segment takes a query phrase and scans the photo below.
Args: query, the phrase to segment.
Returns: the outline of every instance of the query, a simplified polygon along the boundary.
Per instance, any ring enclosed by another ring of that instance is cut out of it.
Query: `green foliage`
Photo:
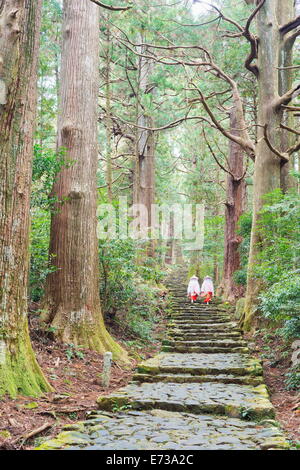
[[[295,390],[299,391],[300,389],[300,366],[296,366],[292,368],[291,368],[289,372],[284,375],[286,376],[285,383],[287,390]]]
[[[42,296],[44,292],[44,286],[47,275],[55,270],[48,255],[49,239],[51,216],[51,211],[55,202],[57,202],[57,199],[49,196],[56,176],[64,167],[69,167],[72,163],[65,158],[65,150],[61,149],[57,152],[50,148],[40,146],[36,144],[34,148],[33,171],[33,184],[31,202],[31,217],[32,217],[30,238],[31,242],[30,247],[30,254],[31,258],[29,283],[30,297],[33,301],[38,301]]]
[[[300,257],[300,206],[299,195],[293,190],[284,195],[280,190],[276,190],[264,197],[266,202],[260,214],[259,229],[260,238],[264,241],[255,269],[255,275],[264,282],[265,289],[260,297],[260,309],[265,317],[283,326],[278,332],[287,340],[300,336],[300,321],[299,317],[300,303],[300,270],[298,269]]]
[[[282,335],[286,338],[300,337],[300,320],[299,316],[300,306],[300,273],[296,272],[294,273],[286,273],[281,280],[275,283],[264,292],[260,297],[261,301],[260,306],[262,312],[265,317],[278,322],[284,321],[284,327],[280,330]]]
[[[142,255],[143,251],[137,242],[130,239],[125,240],[101,241],[99,245],[100,247],[100,292],[104,313],[107,318],[112,318],[121,328],[125,328],[130,335],[146,340],[150,338],[153,327],[158,318],[159,308],[159,290],[156,284],[162,279],[163,273],[153,259],[144,257],[143,263],[139,263],[138,258]]]
[[[252,213],[248,212],[242,215],[239,220],[238,225],[238,229],[237,231],[238,235],[242,236],[242,241],[239,246],[240,262],[241,268],[234,273],[233,277],[236,284],[243,285],[245,286],[247,282],[247,269],[249,252],[250,246],[250,242],[252,222]]]
[[[265,196],[265,204],[260,214],[259,225],[259,233],[260,237],[263,242],[262,248],[255,271],[256,275],[264,280],[269,285],[280,280],[285,273],[294,271],[295,267],[299,266],[300,256],[300,206],[299,195],[293,191],[284,195],[279,189]]]
[[[132,407],[133,406],[128,403],[120,404],[118,401],[114,400],[113,401],[112,408],[112,412],[124,412],[130,410]]]
[[[245,407],[240,407],[240,411],[239,409],[241,419],[248,420],[248,421],[252,420],[252,410]]]
[[[49,241],[50,219],[50,213],[44,210],[36,208],[32,208],[32,213],[30,253],[31,258],[30,269],[29,285],[30,299],[37,302],[43,295],[46,276],[54,270],[53,266],[51,266],[51,260],[49,263],[48,252]]]
[[[75,346],[75,345],[71,343],[67,345],[69,346],[68,347],[65,352],[66,354],[67,359],[70,361],[75,358],[82,359],[84,359],[84,352],[79,348],[82,348],[82,346]]]

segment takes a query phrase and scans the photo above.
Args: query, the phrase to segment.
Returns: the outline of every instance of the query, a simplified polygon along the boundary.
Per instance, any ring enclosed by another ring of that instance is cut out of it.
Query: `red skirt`
[[[211,301],[213,293],[212,295],[212,292],[208,292],[205,297],[204,300],[205,303],[207,303]]]
[[[196,301],[198,297],[198,294],[194,293],[195,294],[191,294],[190,296],[192,300]]]

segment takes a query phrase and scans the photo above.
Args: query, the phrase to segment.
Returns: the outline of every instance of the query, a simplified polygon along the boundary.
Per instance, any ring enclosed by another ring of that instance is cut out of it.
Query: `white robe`
[[[197,276],[190,279],[187,290],[187,294],[191,295],[195,294],[199,295],[200,293],[200,287]]]
[[[214,288],[213,283],[211,279],[204,279],[204,280],[201,287],[201,292],[205,293],[206,295],[208,292],[212,292],[214,295]]]

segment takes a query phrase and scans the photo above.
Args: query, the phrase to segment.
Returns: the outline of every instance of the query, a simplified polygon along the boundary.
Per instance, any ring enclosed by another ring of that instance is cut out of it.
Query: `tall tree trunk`
[[[279,68],[278,72],[279,76],[279,95],[282,95],[292,88],[294,71],[289,68],[293,65],[293,47],[295,42],[295,38],[288,37],[282,40],[280,45]],[[278,7],[277,14],[281,24],[286,24],[295,18],[295,11],[294,0],[286,0],[278,3]],[[290,162],[281,162],[281,189],[285,192],[290,188],[296,186],[296,179],[292,176],[290,174],[291,169],[293,169],[293,159],[292,156]],[[281,137],[281,145],[280,150],[283,151],[292,145],[294,139],[291,133],[284,129],[280,129]],[[283,124],[291,128],[294,128],[294,118],[293,113],[288,112],[283,115]]]
[[[109,24],[110,17],[108,14],[106,18],[107,30],[107,34],[105,52],[106,66],[105,75],[106,85],[105,83],[106,106],[106,145],[107,143],[106,152],[106,179],[108,202],[112,203],[113,199],[112,182],[112,157],[113,135],[112,131],[113,127],[111,105],[111,43],[110,22]]]
[[[258,293],[261,289],[261,285],[256,278],[253,271],[257,257],[263,245],[263,241],[258,232],[259,213],[264,203],[264,195],[279,187],[281,182],[281,175],[282,161],[267,144],[264,135],[264,127],[267,123],[269,140],[275,148],[280,149],[282,142],[279,130],[283,117],[283,107],[278,105],[279,89],[279,79],[278,68],[281,64],[280,53],[282,49],[284,38],[279,29],[282,22],[278,16],[280,0],[267,0],[259,11],[257,21],[258,43],[258,86],[259,90],[258,125],[256,155],[254,174],[253,217],[249,259],[247,289],[244,316],[243,320],[244,328],[248,330],[252,326],[256,309]],[[294,3],[289,1],[285,3],[285,8],[292,7]]]
[[[147,209],[147,220],[142,220],[143,228],[147,231],[149,236],[152,224],[151,207],[154,203],[155,191],[155,147],[154,132],[150,130],[137,129],[136,156],[136,163],[134,183],[134,191],[133,200],[135,204],[143,204]],[[146,128],[153,127],[153,119],[143,107],[141,102],[143,95],[151,94],[153,90],[150,80],[153,67],[153,62],[147,58],[139,57],[138,64],[138,87],[137,98],[138,102],[137,107],[137,125]],[[148,247],[148,256],[154,256],[154,243],[152,242]],[[141,53],[145,52],[144,47],[141,47]],[[139,40],[143,43],[143,36]]]
[[[50,255],[54,255],[53,261],[56,268],[55,272],[49,275],[47,281],[46,302],[57,338],[64,342],[83,346],[99,352],[112,351],[115,358],[126,359],[126,353],[112,338],[105,328],[100,306],[99,287],[98,246],[96,232],[96,204],[97,200],[96,179],[98,160],[97,131],[97,113],[99,77],[99,8],[90,1],[64,0],[62,63],[61,71],[60,103],[57,146],[67,148],[67,158],[73,161],[73,166],[60,172],[52,192],[58,199],[56,210],[52,215],[51,228]]]
[[[244,171],[244,153],[241,147],[233,141],[230,141],[229,160],[229,165],[231,173],[227,175],[226,190],[225,217],[224,261],[223,276],[223,294],[225,299],[231,302],[240,295],[241,288],[234,282],[233,276],[234,272],[240,268],[240,257],[238,249],[242,238],[237,235],[237,227],[238,221],[244,210],[245,202],[246,184],[243,177]],[[231,133],[235,135],[239,135],[235,111],[233,108],[230,115],[231,129]]]
[[[41,18],[41,0],[1,0],[0,5],[0,178],[0,395],[7,393],[14,397],[18,394],[37,396],[51,388],[40,369],[30,343],[27,319],[27,290],[29,255],[29,220],[33,132],[36,109],[37,62],[39,42],[39,33]]]

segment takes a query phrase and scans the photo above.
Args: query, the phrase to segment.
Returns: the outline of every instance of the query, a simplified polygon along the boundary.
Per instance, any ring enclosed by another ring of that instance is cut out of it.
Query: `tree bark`
[[[257,304],[257,297],[261,289],[261,284],[255,277],[253,270],[259,253],[264,242],[260,237],[258,230],[259,213],[264,203],[264,195],[280,187],[282,162],[281,158],[275,154],[267,144],[264,135],[264,126],[268,124],[268,136],[274,147],[280,150],[282,143],[280,130],[280,125],[283,119],[283,107],[278,105],[279,91],[279,77],[278,68],[281,64],[280,53],[282,49],[284,38],[279,29],[282,22],[277,13],[283,10],[279,8],[280,0],[267,0],[258,13],[257,23],[258,41],[258,67],[259,71],[258,80],[259,97],[258,102],[258,125],[255,166],[254,171],[253,217],[248,270],[247,290],[243,323],[245,330],[252,328]],[[292,6],[293,2],[289,2],[285,7]]]
[[[29,255],[30,198],[33,133],[36,110],[37,61],[39,44],[39,32],[41,20],[41,0],[6,0],[0,2],[0,179],[0,395],[7,393],[12,396],[19,394],[37,396],[51,389],[38,364],[30,343],[27,319],[27,290]]]
[[[155,147],[154,132],[149,130],[137,128],[136,159],[133,196],[133,200],[135,204],[143,204],[147,209],[147,220],[142,220],[144,232],[148,232],[148,236],[150,236],[152,223],[151,211],[151,207],[154,203],[155,191]],[[141,127],[153,127],[153,118],[146,112],[141,103],[142,97],[144,95],[152,94],[153,90],[151,86],[150,79],[153,67],[153,62],[147,58],[139,57],[138,62],[138,75],[137,110],[137,125]],[[149,256],[154,256],[154,244],[152,241],[148,246],[147,252]],[[145,52],[143,47],[141,47],[141,53]],[[139,42],[143,42],[142,36]]]
[[[237,234],[237,230],[238,220],[244,211],[246,190],[246,185],[243,177],[244,171],[244,153],[241,147],[233,141],[230,141],[229,148],[229,165],[231,173],[227,175],[226,188],[225,219],[224,254],[223,283],[223,295],[225,299],[231,302],[241,295],[241,287],[236,284],[233,279],[234,272],[239,269],[240,263],[239,246],[242,240]],[[233,107],[230,115],[231,129],[231,133],[238,135],[238,124],[235,112]]]
[[[288,35],[281,41],[280,48],[279,66],[280,68],[278,72],[279,76],[279,96],[285,94],[288,90],[292,88],[293,82],[293,71],[287,67],[293,66],[293,47],[296,39]],[[291,157],[290,162],[281,162],[281,180],[280,178],[281,189],[285,192],[290,188],[296,186],[296,179],[292,176],[290,174],[291,169],[293,169],[293,157]],[[285,0],[284,5],[282,1],[278,3],[278,8],[277,13],[280,24],[285,24],[291,21],[296,15],[295,11],[294,0]],[[281,145],[280,150],[283,151],[292,145],[294,139],[291,133],[284,129],[280,129],[281,137]],[[293,113],[286,112],[283,116],[283,124],[291,128],[294,128],[294,118]]]
[[[97,125],[99,73],[99,8],[90,1],[64,0],[62,61],[61,70],[60,105],[58,127],[57,148],[67,148],[67,156],[73,163],[70,168],[64,168],[59,175],[53,189],[53,193],[57,198],[56,211],[52,214],[51,227],[50,254],[57,271],[48,275],[45,304],[57,337],[61,342],[77,344],[99,352],[112,351],[115,359],[126,360],[126,353],[113,339],[106,330],[101,312],[99,293],[99,278],[96,206],[97,201],[96,176],[98,165]]]
[[[106,83],[105,87],[106,103],[106,138],[107,142],[106,151],[106,179],[108,202],[112,203],[113,199],[112,180],[112,159],[113,137],[113,131],[112,133],[113,126],[111,106],[111,45],[110,22],[109,24],[110,17],[108,14],[106,18],[107,30],[107,34],[105,52],[106,66],[105,75]]]

